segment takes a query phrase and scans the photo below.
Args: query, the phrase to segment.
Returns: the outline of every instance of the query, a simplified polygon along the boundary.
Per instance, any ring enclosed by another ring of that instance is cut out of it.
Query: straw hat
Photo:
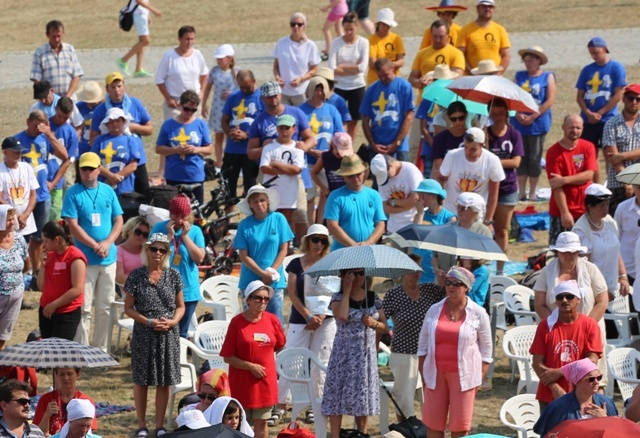
[[[524,49],[519,50],[518,53],[519,56],[523,57],[528,54],[530,54],[536,56],[541,59],[541,65],[544,65],[548,63],[548,59],[542,48],[539,46],[531,46],[531,47]]]
[[[478,67],[471,70],[472,75],[487,75],[496,73],[502,71],[503,67],[496,65],[494,60],[483,60],[479,62]]]
[[[368,164],[363,162],[358,155],[354,154],[343,157],[341,164],[340,169],[335,172],[336,175],[343,176],[348,176],[360,174],[368,169]]]
[[[429,72],[426,74],[427,78],[440,79],[455,79],[459,77],[459,74],[450,70],[449,66],[445,64],[436,65],[434,70]]]
[[[104,99],[104,90],[97,82],[93,81],[89,81],[81,85],[80,91],[78,89],[77,96],[79,101],[83,101],[89,103],[98,103]]]

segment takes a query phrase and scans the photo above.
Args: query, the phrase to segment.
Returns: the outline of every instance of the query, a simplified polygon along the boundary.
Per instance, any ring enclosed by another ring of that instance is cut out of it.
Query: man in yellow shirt
[[[377,60],[383,58],[388,58],[392,63],[394,75],[399,75],[401,69],[405,64],[405,57],[406,53],[402,38],[398,35],[390,31],[390,29],[396,27],[398,23],[394,20],[394,12],[389,8],[384,8],[378,11],[375,29],[375,33],[369,37],[369,68],[367,76],[367,87],[378,79],[374,65]]]
[[[457,39],[461,26],[453,22],[459,12],[467,10],[467,7],[456,5],[453,0],[442,0],[439,6],[425,8],[426,10],[435,11],[439,19],[445,21],[449,27],[449,44],[456,47]],[[424,49],[433,44],[431,30],[431,28],[427,28],[424,33],[420,46],[420,50]]]
[[[470,75],[472,68],[476,68],[481,60],[492,60],[503,68],[498,74],[504,74],[508,67],[511,58],[509,38],[505,28],[492,20],[495,9],[495,0],[477,0],[477,19],[463,27],[460,31],[458,38],[457,47],[465,54],[466,64],[465,74]]]

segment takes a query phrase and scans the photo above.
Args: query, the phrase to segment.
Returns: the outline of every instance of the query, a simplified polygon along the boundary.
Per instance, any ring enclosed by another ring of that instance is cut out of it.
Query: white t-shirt
[[[269,165],[271,161],[295,165],[302,169],[306,167],[304,153],[301,149],[295,148],[295,141],[287,145],[282,145],[275,140],[263,148],[260,163],[260,167]],[[273,183],[271,187],[277,191],[280,197],[280,202],[278,208],[294,209],[297,208],[299,175],[289,175],[281,174]],[[263,182],[273,177],[265,174],[263,178]]]
[[[382,186],[378,186],[378,191],[384,203],[390,199],[394,199],[398,200],[407,199],[418,186],[423,179],[423,176],[419,169],[413,164],[408,162],[402,162],[402,166],[398,175],[390,179],[387,183]],[[387,231],[394,232],[412,223],[417,210],[413,207],[412,209],[399,213],[389,215],[387,223]]]
[[[618,255],[620,252],[620,245],[618,228],[615,220],[608,215],[603,220],[603,227],[600,231],[591,229],[585,215],[581,217],[574,226],[572,231],[578,235],[582,244],[587,247],[587,254],[589,254],[590,261],[597,266],[604,277],[609,291],[615,291],[618,283]]]
[[[173,97],[179,97],[185,90],[192,90],[199,94],[201,89],[200,82],[200,76],[206,76],[209,72],[204,56],[199,50],[194,49],[191,55],[187,57],[179,56],[175,49],[171,49],[164,54],[156,72],[155,81],[155,85],[164,84],[169,94]]]
[[[310,67],[320,64],[321,60],[317,46],[313,41],[306,39],[300,42],[295,42],[288,36],[279,39],[276,44],[273,51],[272,56],[278,59],[278,63],[280,75],[285,83],[282,92],[283,95],[290,96],[305,95],[309,80],[303,82],[295,88],[290,85],[290,81],[294,79],[302,76],[309,71]]]
[[[636,267],[637,259],[635,255],[635,249],[636,245],[632,243],[640,240],[640,208],[634,195],[632,198],[626,200],[619,204],[615,211],[614,218],[618,226],[620,237],[620,242],[625,242],[620,249],[625,266],[627,274],[635,279],[636,275]]]
[[[17,215],[22,214],[28,206],[31,190],[36,190],[40,187],[32,167],[28,164],[23,162],[19,162],[17,169],[10,169],[4,163],[0,164],[0,195],[5,204],[11,205],[15,208]],[[22,235],[26,236],[37,231],[33,213],[28,217],[25,227],[17,231]]]
[[[365,74],[368,68],[369,52],[369,43],[368,39],[358,36],[355,42],[351,44],[347,44],[342,37],[338,37],[333,40],[328,61],[330,69],[335,70],[336,66],[342,64],[357,64],[359,73],[355,75],[342,76],[335,75],[335,87],[342,90],[351,90],[361,88],[366,86]]]
[[[443,176],[448,178],[444,188],[447,190],[447,196],[444,203],[444,207],[450,211],[456,211],[455,201],[459,194],[463,192],[473,192],[482,196],[486,204],[489,194],[489,182],[498,182],[505,179],[505,174],[499,159],[496,155],[486,149],[482,149],[481,155],[477,161],[473,162],[468,161],[466,157],[464,148],[451,150],[446,154],[439,171]]]

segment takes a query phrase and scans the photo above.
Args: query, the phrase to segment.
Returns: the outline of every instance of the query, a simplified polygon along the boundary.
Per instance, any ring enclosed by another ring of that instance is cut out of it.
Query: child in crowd
[[[324,210],[326,202],[330,192],[345,185],[344,178],[334,173],[339,169],[343,156],[353,155],[353,150],[351,137],[345,132],[337,132],[334,135],[330,145],[330,150],[322,153],[316,162],[311,172],[311,176],[320,191],[320,197],[316,217],[316,222],[321,224],[324,217]]]
[[[320,8],[320,11],[325,12],[329,11],[328,15],[323,26],[322,30],[325,40],[325,50],[322,50],[321,59],[325,61],[327,60],[330,52],[332,38],[331,29],[332,25],[335,29],[336,33],[338,37],[343,35],[342,22],[343,17],[349,12],[349,9],[346,0],[329,0],[329,5]]]
[[[253,437],[254,433],[247,421],[246,413],[239,401],[234,398],[226,396],[222,396],[215,399],[212,405],[204,413],[207,421],[213,426],[222,423],[231,428]]]
[[[216,49],[214,56],[216,59],[217,66],[211,69],[207,81],[204,92],[202,104],[202,115],[205,120],[208,116],[208,125],[210,130],[214,135],[215,166],[220,169],[222,165],[222,155],[224,139],[224,135],[221,124],[222,110],[224,106],[224,102],[232,91],[238,89],[236,79],[237,69],[235,69],[234,50],[232,46],[228,44],[223,44]],[[214,89],[210,113],[206,103],[212,88]]]
[[[134,56],[136,56],[136,63],[133,75],[136,78],[143,78],[150,77],[153,75],[142,68],[145,47],[150,44],[150,34],[149,29],[151,22],[150,11],[157,17],[162,17],[161,11],[150,5],[148,0],[129,0],[127,13],[133,11],[133,16],[134,24],[138,37],[138,41],[123,57],[116,60],[117,65],[125,76],[131,75],[128,65],[128,61]]]

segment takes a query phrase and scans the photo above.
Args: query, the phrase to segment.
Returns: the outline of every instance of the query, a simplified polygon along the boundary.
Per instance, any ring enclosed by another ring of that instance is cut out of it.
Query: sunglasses
[[[202,400],[208,399],[209,401],[213,401],[217,398],[216,395],[212,394],[210,394],[198,393],[197,396],[199,398]]]
[[[625,95],[627,96],[624,96],[628,101],[633,102],[640,103],[640,96],[636,96],[636,97]]]
[[[444,284],[447,286],[459,287],[464,286],[464,283],[460,281],[457,281],[446,279]]]
[[[599,383],[602,380],[603,376],[604,375],[600,375],[598,376],[592,376],[587,379],[589,383],[592,383],[596,381],[596,379]]]
[[[20,399],[16,399],[10,400],[16,402],[21,405],[24,406],[25,406],[28,404],[30,404],[30,399],[28,398],[18,398]]]
[[[84,171],[91,172],[97,169],[98,168],[88,167],[80,167],[81,171]]]
[[[464,121],[466,120],[466,116],[460,116],[456,117],[449,117],[450,121],[453,123],[460,121]]]
[[[304,25],[304,23],[294,22],[290,22],[290,27],[303,27]]]
[[[560,294],[555,297],[556,301],[562,301],[566,300],[567,301],[571,301],[575,298],[577,298],[574,295],[570,294]]]
[[[194,113],[199,109],[195,108],[189,107],[184,106],[182,107],[183,111],[190,113]]]
[[[365,271],[363,270],[361,271],[353,271],[351,272],[354,276],[363,277],[365,276]]]
[[[270,297],[268,296],[253,296],[251,299],[256,302],[264,303],[268,303],[270,301]]]
[[[141,236],[145,238],[148,238],[149,234],[149,232],[145,232],[141,230],[136,228],[134,231],[134,234],[137,236]]]
[[[323,245],[327,245],[328,243],[328,239],[314,236],[313,235],[310,239],[312,243],[322,243]]]
[[[159,247],[150,247],[148,248],[150,252],[155,253],[159,252],[161,254],[165,254],[167,253],[167,249]]]

